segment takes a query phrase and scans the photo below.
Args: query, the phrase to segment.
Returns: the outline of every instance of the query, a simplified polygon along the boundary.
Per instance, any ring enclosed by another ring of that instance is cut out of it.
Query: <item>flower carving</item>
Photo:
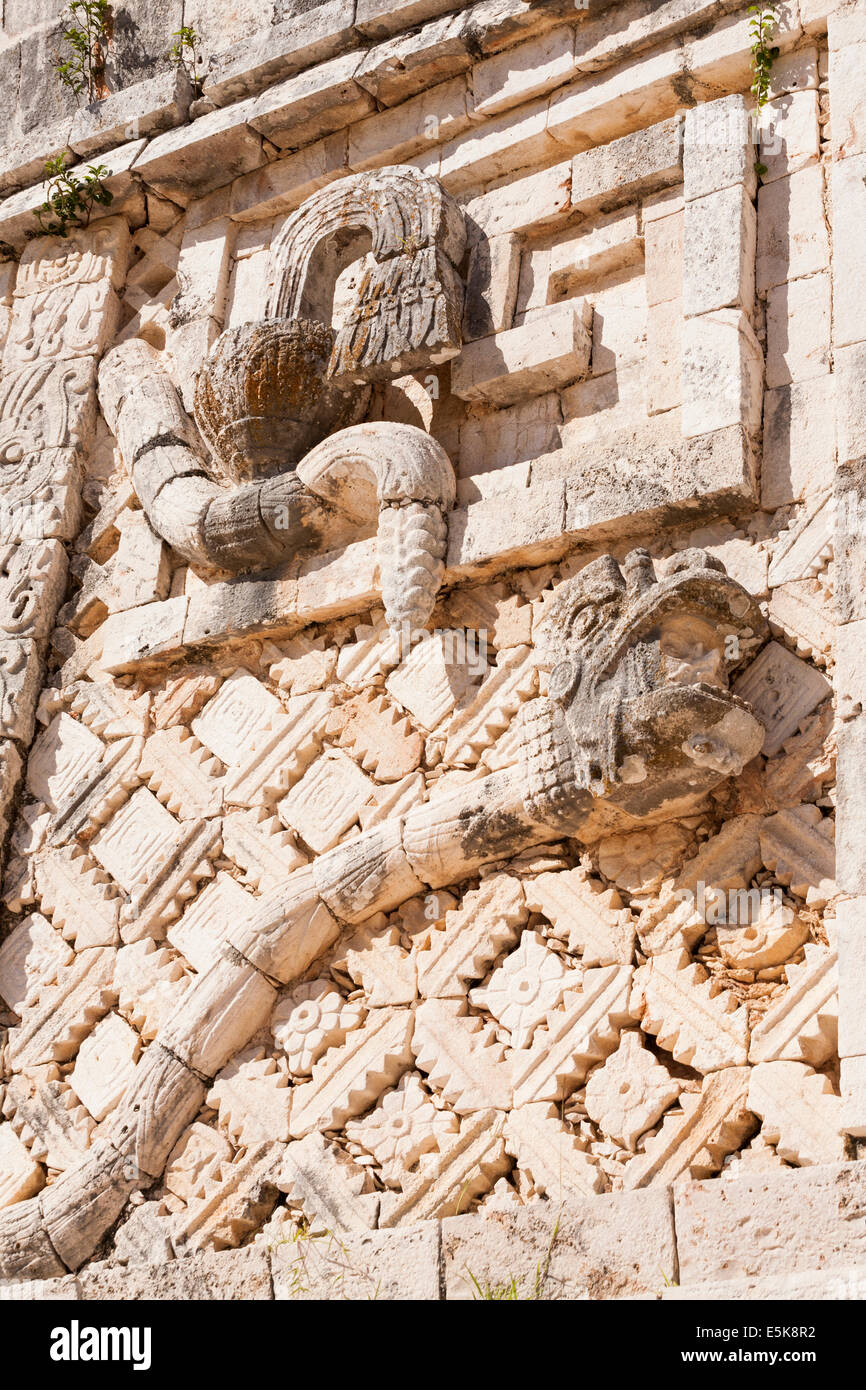
[[[347,1123],[345,1132],[350,1141],[360,1144],[379,1164],[383,1181],[390,1187],[398,1188],[402,1177],[415,1166],[422,1155],[438,1149],[441,1136],[458,1131],[458,1120],[451,1112],[437,1109],[415,1073],[406,1073],[395,1089],[386,1094],[374,1111],[362,1120]]]
[[[557,955],[547,947],[542,936],[536,932],[525,931],[519,945],[493,974],[488,985],[472,989],[469,996],[473,1004],[486,1009],[510,1032],[513,1046],[518,1049],[528,1046],[536,1026],[560,1001],[566,988],[580,986],[580,972],[568,969]]]
[[[623,1033],[618,1050],[594,1072],[587,1083],[585,1098],[586,1111],[604,1133],[633,1151],[639,1136],[652,1126],[680,1094],[681,1086],[642,1044],[638,1032]]]
[[[305,1076],[311,1073],[313,1065],[327,1049],[343,1042],[347,1033],[358,1026],[364,1018],[365,1010],[359,1002],[348,1003],[330,980],[324,978],[299,986],[275,1007],[271,1027],[276,1042],[287,1056],[290,1073],[294,1076]]]

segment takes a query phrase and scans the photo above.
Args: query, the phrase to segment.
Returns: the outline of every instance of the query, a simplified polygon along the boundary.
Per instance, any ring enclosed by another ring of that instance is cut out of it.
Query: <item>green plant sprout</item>
[[[113,200],[113,195],[102,182],[110,171],[103,165],[90,165],[83,178],[67,167],[64,153],[46,161],[44,173],[47,186],[47,199],[35,213],[41,233],[66,237],[71,228],[88,226],[94,205],[108,206]]]
[[[183,26],[172,34],[174,41],[168,55],[177,67],[186,72],[196,97],[202,96],[205,75],[204,68],[204,60],[199,51],[200,38],[193,26]]]
[[[68,11],[64,13],[65,26],[61,38],[71,51],[70,57],[57,57],[54,68],[62,85],[69,87],[77,97],[85,91],[88,104],[107,95],[105,80],[106,49],[110,34],[111,12],[108,0],[71,0]]]
[[[753,17],[750,22],[750,31],[753,79],[751,90],[755,100],[755,123],[757,128],[762,111],[768,100],[772,67],[779,54],[779,48],[770,44],[779,21],[778,12],[774,6],[750,5],[748,11]],[[767,166],[756,160],[755,167],[756,173],[762,178],[767,172]]]

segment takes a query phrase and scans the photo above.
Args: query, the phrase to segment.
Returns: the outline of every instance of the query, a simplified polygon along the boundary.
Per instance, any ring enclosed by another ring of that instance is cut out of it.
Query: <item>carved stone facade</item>
[[[9,1282],[68,1279],[121,1296],[153,1267],[206,1271],[215,1252],[236,1251],[239,1271],[266,1264],[278,1297],[329,1295],[329,1261],[301,1270],[284,1248],[312,1229],[341,1242],[340,1280],[367,1297],[347,1249],[386,1269],[393,1250],[420,1297],[465,1297],[454,1263],[501,1225],[527,1246],[564,1202],[587,1267],[561,1273],[563,1291],[607,1297],[656,1291],[662,1249],[687,1283],[713,1283],[712,1260],[679,1234],[703,1202],[721,1249],[729,1230],[716,1198],[758,1169],[775,1201],[823,1202],[831,1173],[857,1187],[866,1125],[862,797],[862,398],[866,284],[861,215],[866,125],[847,54],[866,45],[863,0],[782,6],[770,99],[755,130],[746,7],[664,5],[625,21],[619,6],[512,0],[498,5],[343,0],[299,7],[214,35],[204,98],[155,102],[155,77],[110,96],[141,122],[132,143],[102,115],[70,116],[72,149],[106,162],[115,203],[69,237],[26,237],[41,185],[10,144],[0,214],[3,361],[0,385],[0,821],[4,850],[0,968],[0,1277]],[[622,1227],[640,1231],[629,1271],[612,1248]],[[810,1272],[821,1262],[805,1231],[790,1268]],[[665,1202],[689,1193],[674,1243]],[[433,1231],[445,1273],[424,1283]],[[760,1255],[748,1277],[788,1274]]]

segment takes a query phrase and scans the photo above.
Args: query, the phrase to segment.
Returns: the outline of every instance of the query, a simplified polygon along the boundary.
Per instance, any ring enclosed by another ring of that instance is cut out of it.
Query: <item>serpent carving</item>
[[[466,879],[485,864],[566,835],[588,842],[606,830],[689,813],[726,776],[737,773],[761,748],[765,730],[746,704],[728,690],[728,676],[766,637],[766,624],[751,596],[702,550],[681,553],[660,580],[646,551],[635,550],[620,565],[603,555],[560,588],[541,637],[556,659],[548,693],[525,707],[521,762],[377,825],[288,875],[282,885],[259,898],[253,918],[232,927],[218,962],[195,980],[141,1059],[132,1089],[82,1159],[39,1194],[0,1213],[0,1275],[6,1278],[43,1278],[75,1269],[91,1256],[122,1211],[131,1192],[156,1182],[177,1139],[201,1107],[209,1082],[268,1020],[279,987],[296,979],[347,929],[422,892]]]
[[[284,225],[271,250],[273,291],[261,320],[226,330],[214,345],[197,378],[194,407],[197,430],[187,415],[158,353],[141,340],[128,341],[107,354],[100,371],[100,402],[133,475],[136,492],[154,529],[185,558],[197,564],[238,571],[267,569],[302,552],[327,549],[351,522],[366,528],[378,521],[380,567],[386,615],[392,627],[421,628],[431,613],[444,569],[447,514],[456,499],[453,469],[442,447],[423,431],[407,424],[361,424],[371,383],[443,361],[461,349],[462,283],[456,268],[465,250],[464,214],[435,181],[400,166],[342,180],[310,198]],[[338,247],[360,233],[370,238],[372,263],[363,274],[357,296],[339,333],[330,326]]]

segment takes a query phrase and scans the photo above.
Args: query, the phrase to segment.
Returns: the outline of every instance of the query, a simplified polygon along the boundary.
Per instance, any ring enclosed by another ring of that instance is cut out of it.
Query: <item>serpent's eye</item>
[[[579,683],[582,665],[578,662],[565,662],[557,663],[550,674],[548,690],[550,699],[563,706],[573,697]]]

